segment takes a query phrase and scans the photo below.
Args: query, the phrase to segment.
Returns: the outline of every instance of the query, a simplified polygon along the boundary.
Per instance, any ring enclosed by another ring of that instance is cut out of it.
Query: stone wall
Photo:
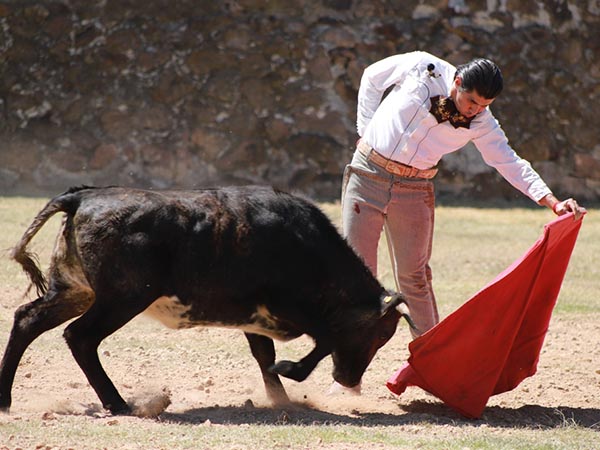
[[[425,50],[459,64],[477,55],[494,59],[503,70],[507,88],[492,107],[516,150],[532,163],[558,195],[567,194],[590,200],[600,200],[600,104],[600,2],[596,0],[443,0],[234,0],[230,1],[186,0],[0,0],[0,193],[56,193],[74,184],[115,184],[159,188],[258,183],[302,191],[318,199],[338,199],[343,168],[351,157],[355,140],[355,101],[362,69],[378,59],[399,52]],[[462,198],[523,198],[482,161],[476,150],[469,148],[444,158],[436,183],[439,193]]]

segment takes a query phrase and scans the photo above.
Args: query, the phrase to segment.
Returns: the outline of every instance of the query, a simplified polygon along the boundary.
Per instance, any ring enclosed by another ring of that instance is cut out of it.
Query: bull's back
[[[80,190],[70,194],[72,207],[68,215],[63,235],[59,269],[63,278],[78,281],[71,288],[80,292],[89,286],[90,298],[113,305],[127,303],[140,311],[145,310],[166,325],[175,328],[205,325],[229,326],[286,340],[311,331],[316,325],[314,318],[347,305],[378,302],[381,286],[342,238],[326,216],[312,203],[299,197],[260,187],[244,187],[190,191],[149,191],[121,188],[97,188]],[[77,278],[63,275],[77,273]]]
[[[146,191],[117,188],[96,189],[81,193],[79,208],[69,222],[71,229],[65,235],[73,234],[84,274],[93,291],[109,291],[111,297],[149,305],[147,312],[168,326],[176,328],[203,325],[233,326],[284,339],[297,336],[298,330],[274,319],[271,315],[295,317],[311,308],[310,303],[317,304],[324,284],[331,284],[324,252],[331,256],[331,250],[325,247],[341,243],[341,239],[323,213],[308,201],[270,189],[249,187],[192,191]]]
[[[159,280],[163,290],[201,288],[203,283],[211,283],[211,289],[229,290],[241,284],[248,286],[269,282],[289,283],[300,277],[316,277],[322,270],[324,246],[335,245],[340,238],[322,212],[309,202],[298,197],[261,187],[242,187],[191,191],[149,191],[120,188],[95,189],[82,192],[80,205],[73,219],[73,231],[76,235],[82,262],[92,283],[121,280],[123,274],[128,274],[128,283],[147,283],[149,279]]]

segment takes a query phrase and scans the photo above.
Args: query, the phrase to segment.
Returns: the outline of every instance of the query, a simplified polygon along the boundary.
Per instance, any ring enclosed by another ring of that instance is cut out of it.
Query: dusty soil
[[[214,328],[174,331],[142,316],[136,319],[102,343],[100,351],[104,366],[123,396],[138,408],[140,414],[152,416],[160,413],[159,419],[193,424],[314,423],[336,423],[385,425],[414,424],[424,420],[436,424],[454,423],[467,420],[421,389],[412,387],[399,397],[386,390],[385,382],[408,357],[409,328],[402,322],[395,336],[376,356],[363,379],[363,392],[359,398],[348,394],[326,395],[331,383],[331,363],[329,358],[323,361],[305,382],[283,381],[297,406],[288,408],[271,408],[265,396],[257,365],[251,356],[241,331]],[[597,429],[600,419],[600,347],[598,343],[600,324],[591,319],[575,321],[554,317],[547,335],[536,375],[527,379],[514,390],[491,398],[480,422],[497,427],[555,427],[566,421]],[[101,418],[108,416],[72,358],[61,336],[63,326],[41,336],[25,354],[15,380],[11,415],[0,414],[0,425],[14,421],[47,419],[59,414]],[[14,310],[21,301],[21,292],[4,292],[4,301],[0,309],[0,347],[4,349]],[[300,358],[312,347],[309,339],[301,338],[290,343],[277,343],[279,358]]]

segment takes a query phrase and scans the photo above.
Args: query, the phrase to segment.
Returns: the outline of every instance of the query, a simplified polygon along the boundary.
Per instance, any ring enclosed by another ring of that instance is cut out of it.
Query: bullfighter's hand
[[[563,215],[569,212],[573,212],[575,220],[579,220],[586,212],[585,208],[581,207],[573,198],[569,198],[555,204],[552,209],[555,213],[559,216]]]

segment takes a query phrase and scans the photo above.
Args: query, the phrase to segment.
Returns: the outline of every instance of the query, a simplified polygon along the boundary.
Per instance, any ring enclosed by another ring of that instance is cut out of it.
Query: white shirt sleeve
[[[536,202],[540,201],[546,195],[552,192],[534,169],[529,162],[521,158],[512,148],[509,144],[506,136],[500,125],[490,112],[486,111],[484,114],[488,115],[485,125],[483,129],[484,133],[473,139],[473,142],[480,152],[485,162],[496,169],[508,182],[527,196]]]
[[[366,127],[373,116],[382,99],[383,94],[387,88],[395,84],[401,84],[408,73],[428,54],[424,52],[417,51],[413,52],[391,56],[374,63],[366,68],[362,76],[358,94],[357,113],[357,133],[362,136]]]

